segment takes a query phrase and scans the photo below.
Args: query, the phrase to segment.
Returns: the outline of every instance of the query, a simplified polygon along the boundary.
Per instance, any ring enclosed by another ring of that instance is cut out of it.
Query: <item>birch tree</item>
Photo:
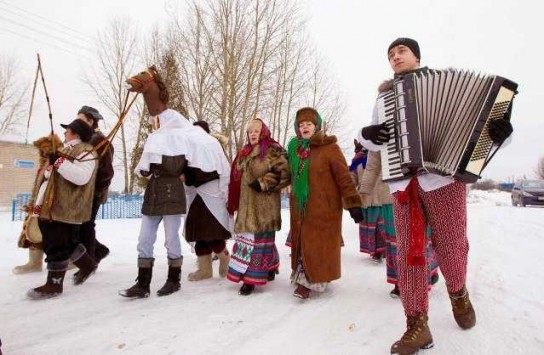
[[[6,134],[21,133],[20,130],[24,124],[24,117],[28,111],[25,106],[26,102],[27,86],[21,82],[21,78],[16,75],[17,71],[17,66],[14,58],[0,57],[0,135]]]

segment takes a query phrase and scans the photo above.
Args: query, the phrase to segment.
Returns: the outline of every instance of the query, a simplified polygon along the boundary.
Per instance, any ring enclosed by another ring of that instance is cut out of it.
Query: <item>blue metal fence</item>
[[[143,195],[118,195],[120,196],[110,197],[105,204],[101,205],[98,211],[96,219],[138,218],[141,218],[141,209],[143,202]],[[16,198],[12,201],[12,221],[24,220],[25,216],[25,212],[20,209],[27,204],[32,194],[20,194],[17,194]],[[289,209],[289,198],[288,194],[281,194],[281,209]]]
[[[143,195],[122,195],[112,198],[111,196],[106,203],[101,206],[97,214],[97,219],[106,219],[129,218],[141,218],[141,209],[143,202]]]
[[[118,195],[120,196],[110,197],[106,203],[100,206],[96,219],[135,218],[141,218],[141,209],[143,201],[143,195]],[[21,210],[21,207],[28,203],[31,196],[30,194],[18,194],[12,202],[12,221],[23,220],[25,216],[25,212]]]
[[[23,220],[26,214],[25,213],[22,209],[23,206],[27,205],[30,198],[31,198],[31,194],[26,194],[21,193],[17,194],[15,199],[12,200],[12,221],[16,221]]]

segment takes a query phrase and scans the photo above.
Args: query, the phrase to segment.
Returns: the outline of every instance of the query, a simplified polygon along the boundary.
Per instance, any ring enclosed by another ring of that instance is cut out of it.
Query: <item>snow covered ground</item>
[[[160,299],[154,293],[165,281],[167,269],[165,251],[161,241],[156,244],[156,263],[150,299],[128,300],[117,295],[118,290],[131,286],[136,276],[136,243],[140,220],[135,219],[98,221],[98,238],[113,251],[96,272],[84,285],[75,287],[67,277],[63,296],[43,301],[30,301],[25,298],[26,290],[44,283],[46,272],[15,276],[11,272],[12,267],[27,260],[27,251],[15,248],[21,222],[11,222],[9,213],[0,213],[0,335],[4,355],[35,354],[369,354],[388,354],[390,346],[404,332],[405,322],[400,301],[389,297],[390,285],[385,282],[385,266],[372,263],[366,255],[359,253],[357,228],[346,213],[344,221],[343,277],[332,284],[325,294],[303,301],[292,296],[293,287],[289,282],[289,248],[283,246],[289,223],[276,235],[282,263],[277,279],[264,287],[260,287],[249,297],[238,296],[240,286],[217,277],[196,283],[187,281],[186,275],[195,268],[195,257],[187,243],[183,245],[185,257],[181,292]],[[476,191],[470,193],[468,211],[469,236],[471,244],[468,285],[477,314],[477,326],[469,331],[462,331],[455,325],[442,277],[430,294],[430,325],[436,346],[423,354],[543,354],[544,290],[544,208],[512,208],[509,193]]]

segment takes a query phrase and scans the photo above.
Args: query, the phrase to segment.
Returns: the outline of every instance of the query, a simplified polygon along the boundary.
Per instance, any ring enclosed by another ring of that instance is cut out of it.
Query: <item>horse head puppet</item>
[[[142,94],[150,115],[154,117],[166,109],[169,99],[169,93],[155,66],[153,65],[142,72],[127,79],[126,82],[129,86],[128,91]]]

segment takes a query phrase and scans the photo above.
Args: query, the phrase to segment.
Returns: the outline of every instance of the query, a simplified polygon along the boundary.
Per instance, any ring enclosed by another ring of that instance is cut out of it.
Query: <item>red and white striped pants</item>
[[[449,292],[457,292],[464,286],[467,272],[467,262],[469,247],[466,230],[466,187],[463,183],[457,181],[433,191],[425,192],[418,186],[418,192],[427,223],[431,226],[432,245],[435,251],[439,267],[443,275]],[[393,206],[398,247],[398,284],[405,314],[411,316],[428,312],[428,269],[427,265],[408,266],[407,258],[410,236],[410,218],[409,204],[398,202],[398,192],[393,194],[394,198]]]

